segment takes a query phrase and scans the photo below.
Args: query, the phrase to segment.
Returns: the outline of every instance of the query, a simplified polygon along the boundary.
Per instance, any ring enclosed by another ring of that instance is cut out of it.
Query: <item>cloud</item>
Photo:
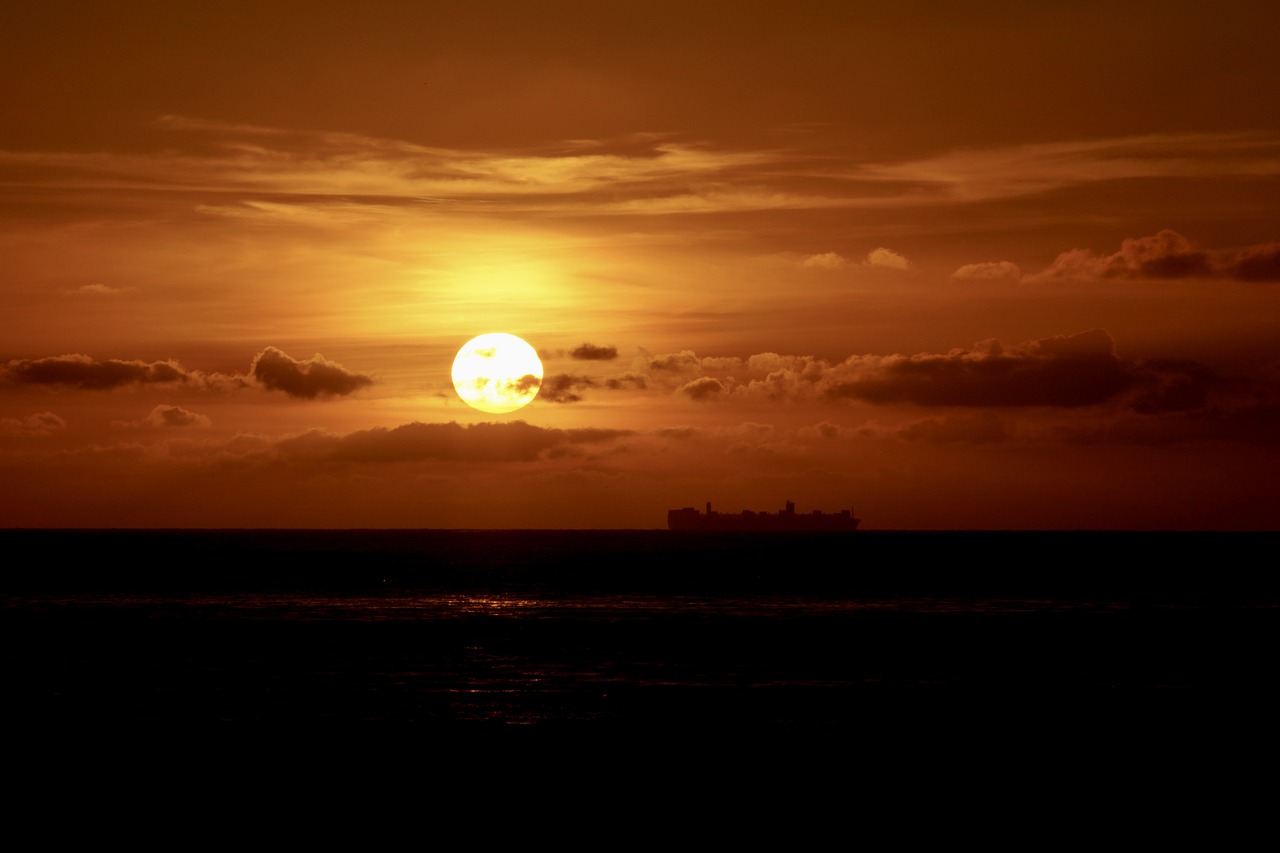
[[[1189,360],[1153,359],[1133,365],[1131,405],[1138,412],[1148,414],[1183,412],[1202,409],[1209,404],[1211,394],[1224,384],[1220,378],[1206,366]]]
[[[908,270],[914,266],[903,255],[881,246],[870,251],[860,266],[881,269]],[[840,269],[855,265],[852,261],[835,252],[828,252],[808,256],[801,263],[802,267],[814,269]]]
[[[10,437],[23,436],[46,436],[65,429],[66,423],[64,419],[49,411],[29,415],[24,418],[0,418],[0,436]]]
[[[642,390],[647,387],[647,382],[645,376],[631,372],[627,372],[616,376],[608,377],[603,381],[603,386],[611,390],[635,389]]]
[[[813,440],[832,441],[843,438],[852,434],[857,434],[857,430],[851,430],[829,421],[823,420],[814,425],[802,427],[797,430],[797,434],[801,439]]]
[[[1174,231],[1165,229],[1152,236],[1125,239],[1117,252],[1105,257],[1099,256],[1087,249],[1076,249],[1060,254],[1048,268],[1036,275],[1036,279],[1057,278],[1182,278],[1212,275],[1209,254],[1199,248],[1191,241]]]
[[[1280,281],[1280,243],[1272,242],[1270,243],[1257,245],[1238,251],[1224,264],[1223,268],[1227,275],[1238,280],[1254,282],[1271,282]]]
[[[710,377],[701,377],[682,386],[679,391],[693,399],[701,402],[719,398],[725,393],[726,387],[724,383],[717,379]]]
[[[220,122],[170,115],[157,120],[159,129],[174,136],[161,150],[146,152],[0,151],[0,165],[22,170],[25,181],[62,190],[170,190],[202,195],[200,211],[225,215],[297,219],[299,224],[333,228],[362,206],[429,206],[441,211],[645,215],[772,210],[876,209],[965,204],[1035,195],[1084,184],[1147,178],[1269,177],[1274,175],[1280,136],[1267,132],[1159,134],[950,151],[936,156],[894,162],[860,163],[834,171],[829,163],[786,148],[727,150],[657,134],[565,142],[519,151],[451,149],[350,133],[303,131]]]
[[[771,437],[775,435],[777,431],[774,425],[761,423],[750,421],[745,421],[727,429],[726,433],[762,439]]]
[[[1029,278],[1033,280],[1062,279],[1152,279],[1225,278],[1254,282],[1280,281],[1280,243],[1259,244],[1236,250],[1222,249],[1204,249],[1177,232],[1165,229],[1154,235],[1123,240],[1120,249],[1111,255],[1101,256],[1088,249],[1074,249],[1060,254],[1048,268]]]
[[[107,390],[135,384],[192,383],[204,384],[205,377],[201,374],[185,370],[175,361],[144,362],[139,360],[128,361],[111,359],[101,361],[82,354],[69,354],[33,360],[11,360],[3,367],[3,376],[8,382],[21,385],[64,386],[95,390]]]
[[[696,372],[701,369],[701,361],[692,350],[684,350],[676,353],[653,355],[643,352],[633,360],[633,371],[640,374],[663,373],[683,373]]]
[[[207,427],[211,423],[208,417],[174,405],[158,405],[137,425],[158,428]]]
[[[707,356],[700,359],[701,368],[705,371],[731,371],[741,368],[743,363],[741,359],[736,357]]]
[[[1164,360],[1129,362],[1117,357],[1111,336],[1099,328],[1076,334],[1050,337],[1005,347],[995,340],[980,342],[967,349],[955,349],[946,354],[920,354],[909,357],[854,356],[826,372],[818,386],[825,395],[879,404],[902,403],[942,406],[1033,406],[1078,407],[1115,401],[1141,413],[1194,410],[1204,405],[1218,381],[1211,371],[1196,362]]]
[[[147,362],[140,360],[96,359],[84,354],[69,354],[38,359],[15,359],[0,367],[0,380],[15,385],[61,387],[103,391],[134,385],[180,385],[201,390],[230,391],[249,387],[255,383],[269,390],[279,390],[291,396],[309,399],[326,396],[345,395],[374,382],[370,377],[350,371],[318,354],[305,361],[296,360],[274,347],[268,346],[253,359],[248,375],[209,374],[187,369],[174,360]]]
[[[902,255],[889,249],[881,247],[873,250],[868,254],[865,265],[870,267],[900,270],[908,270],[912,268],[912,264]]]
[[[210,121],[171,115],[156,121],[161,129],[193,139],[194,144],[145,153],[0,151],[0,163],[30,170],[36,179],[60,186],[153,190],[158,187],[235,194],[260,200],[263,195],[309,196],[323,205],[334,199],[377,199],[379,203],[426,203],[455,210],[493,209],[496,204],[519,210],[583,209],[644,212],[646,200],[662,200],[677,206],[767,205],[776,193],[729,189],[728,194],[750,196],[717,201],[705,191],[689,196],[690,185],[714,187],[726,177],[776,162],[782,155],[771,151],[727,150],[660,137],[594,140],[589,152],[580,140],[518,152],[432,147],[405,141],[350,133],[294,130]],[[605,203],[582,202],[594,193]]]
[[[1052,432],[1053,439],[1074,444],[1124,443],[1159,447],[1188,442],[1237,442],[1275,446],[1280,440],[1280,401],[1259,398],[1215,399],[1202,410],[1146,413],[1143,417],[1108,419],[1059,425]]]
[[[522,397],[532,393],[536,394],[541,385],[542,381],[540,377],[527,373],[513,381],[509,380],[493,383],[506,392],[512,392]]]
[[[1131,386],[1131,377],[1115,354],[1113,341],[1106,332],[1097,329],[1075,335],[1053,337],[1006,348],[995,341],[980,342],[969,349],[956,349],[947,354],[859,358],[847,360],[829,376],[824,392],[829,396],[882,404],[895,403],[948,406],[1079,406],[1105,402]]]
[[[965,264],[952,273],[952,278],[988,280],[1005,280],[1016,281],[1022,277],[1022,272],[1018,266],[1008,261]]]
[[[542,381],[538,395],[539,399],[556,403],[571,403],[581,401],[582,397],[579,391],[586,388],[594,387],[598,384],[591,378],[584,376],[575,376],[563,373],[546,377]]]
[[[571,430],[549,429],[530,425],[522,420],[504,423],[480,423],[463,427],[457,423],[412,423],[393,428],[375,428],[338,436],[317,430],[280,440],[274,448],[279,459],[290,462],[359,463],[391,463],[433,460],[464,462],[510,462],[533,461],[558,448],[605,443],[630,434],[624,430],[585,429]]]
[[[701,358],[687,350],[672,356],[646,356],[637,361],[662,365],[648,375],[649,383],[630,386],[685,396],[700,402],[854,401],[875,405],[908,405],[954,407],[1043,407],[1074,408],[1104,404],[1141,415],[1198,411],[1214,405],[1229,383],[1199,362],[1172,359],[1126,360],[1117,355],[1112,337],[1101,328],[1010,344],[990,339],[942,353],[852,355],[837,363],[811,356],[758,353],[747,358]],[[939,435],[941,430],[976,432],[981,424],[942,420],[938,425],[922,424],[911,436]],[[617,388],[620,383],[607,381],[604,387]]]
[[[607,361],[617,359],[617,348],[613,346],[598,346],[585,342],[569,352],[570,357],[576,360]]]
[[[806,257],[801,263],[802,267],[818,269],[836,269],[845,267],[849,265],[850,261],[842,256],[834,252],[825,252],[827,253],[816,254]]]
[[[136,292],[136,288],[128,287],[121,288],[113,287],[99,283],[95,283],[79,287],[67,292],[74,294],[93,296],[116,296],[128,293]]]
[[[281,391],[292,397],[310,399],[318,397],[347,395],[374,382],[371,377],[350,371],[318,354],[305,361],[295,359],[273,346],[268,346],[253,360],[250,370],[252,376],[266,389]]]
[[[1280,136],[1267,132],[1161,134],[1040,143],[980,149],[956,150],[918,160],[858,166],[850,172],[849,178],[901,186],[902,190],[890,203],[919,205],[930,199],[940,203],[977,203],[992,200],[1039,195],[1070,186],[1138,178],[1204,178],[1234,175],[1248,177],[1274,176]]]

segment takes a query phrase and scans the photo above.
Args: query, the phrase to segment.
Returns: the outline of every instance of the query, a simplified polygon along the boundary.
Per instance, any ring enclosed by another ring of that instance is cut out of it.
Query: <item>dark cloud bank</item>
[[[71,354],[32,360],[12,360],[4,367],[4,378],[13,384],[59,386],[96,390],[107,390],[134,384],[185,383],[204,383],[203,375],[185,370],[175,361],[145,362],[137,360],[128,361],[111,359],[99,361],[83,354]]]
[[[1179,233],[1166,229],[1152,235],[1123,240],[1119,250],[1109,255],[1100,255],[1088,249],[1073,249],[1058,255],[1050,266],[1039,273],[1026,277],[1027,282],[1059,279],[1152,279],[1223,278],[1246,282],[1280,282],[1280,241],[1258,244],[1239,249],[1206,249]],[[1003,279],[1016,280],[1022,277],[1017,266],[1007,261],[963,265],[952,276],[963,279]]]
[[[1159,360],[1136,362],[1118,358],[1111,336],[1100,328],[1072,335],[1058,336],[1007,346],[991,340],[942,355],[926,354],[880,361],[873,369],[849,381],[834,381],[825,389],[828,396],[850,398],[879,404],[904,402],[922,405],[999,407],[1016,406],[1076,407],[1099,404],[1122,398],[1135,410],[1145,413],[1184,411],[1202,407],[1219,379],[1207,367],[1191,361]]]
[[[604,361],[617,359],[617,348],[613,346],[598,346],[585,342],[580,346],[568,352],[571,358],[577,360]]]
[[[563,373],[545,377],[542,381],[539,391],[539,399],[556,403],[570,403],[582,401],[581,391],[597,385],[596,381],[586,376],[577,376]]]
[[[457,423],[412,423],[393,428],[375,428],[338,436],[320,432],[312,432],[282,440],[275,445],[279,457],[286,460],[298,460],[359,463],[387,463],[432,460],[467,462],[514,462],[535,460],[544,454],[575,445],[600,443],[627,435],[629,431],[597,429],[550,429],[530,425],[522,420],[506,423],[481,423],[464,426]]]
[[[1128,361],[1117,356],[1112,337],[1105,330],[1095,329],[1075,334],[1050,337],[1008,346],[992,339],[945,353],[923,353],[910,356],[855,355],[835,364],[812,358],[761,354],[746,360],[747,378],[730,369],[720,376],[700,375],[680,385],[676,391],[698,402],[740,399],[782,400],[805,399],[850,400],[879,405],[904,404],[938,407],[1080,407],[1119,401],[1141,413],[1185,411],[1202,407],[1222,381],[1208,368],[1196,362],[1173,360]],[[664,371],[671,362],[689,369],[700,363],[692,352],[652,359],[651,370]]]
[[[1100,329],[1076,335],[1050,338],[1008,348],[993,340],[943,355],[927,354],[882,361],[872,369],[848,381],[833,380],[825,391],[832,398],[850,398],[878,404],[903,402],[940,406],[1000,406],[1019,405],[1078,406],[1104,402],[1127,388],[1132,381],[1126,366],[1115,356],[1112,338]]]
[[[97,359],[79,353],[36,359],[15,359],[0,368],[0,379],[12,385],[56,387],[103,391],[136,385],[154,385],[177,384],[199,389],[224,391],[256,386],[269,390],[277,390],[293,397],[305,399],[347,395],[374,382],[371,377],[348,370],[318,354],[307,360],[296,360],[274,346],[268,346],[253,359],[248,374],[208,374],[184,368],[175,360],[148,362],[139,360]]]
[[[282,391],[290,396],[311,399],[321,396],[340,396],[349,394],[362,387],[372,384],[372,378],[348,370],[318,354],[304,361],[294,359],[275,347],[268,346],[254,360],[251,366],[251,374],[264,388]]]
[[[1125,239],[1118,251],[1109,256],[1099,256],[1088,250],[1077,249],[1062,254],[1039,276],[1047,278],[1070,277],[1179,279],[1201,277],[1222,277],[1251,282],[1267,282],[1280,281],[1280,243],[1260,244],[1236,250],[1204,249],[1177,232],[1165,229],[1152,236]]]
[[[557,374],[546,377],[542,380],[538,399],[548,402],[559,403],[573,403],[582,401],[584,390],[591,388],[603,388],[609,390],[643,390],[648,386],[645,377],[636,373],[628,372],[620,375],[596,379],[583,375]]]

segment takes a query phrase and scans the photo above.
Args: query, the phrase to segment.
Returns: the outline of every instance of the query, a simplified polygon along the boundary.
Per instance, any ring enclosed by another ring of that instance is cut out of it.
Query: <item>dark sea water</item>
[[[951,738],[1016,737],[1119,744],[1133,738],[1187,745],[1270,738],[1280,699],[1280,593],[1275,534],[1017,533],[681,534],[664,531],[11,531],[0,531],[7,560],[0,579],[0,672],[5,688],[3,722],[30,729],[132,726],[287,728],[405,727],[440,732],[749,732],[778,739],[793,734],[864,743],[911,733]]]

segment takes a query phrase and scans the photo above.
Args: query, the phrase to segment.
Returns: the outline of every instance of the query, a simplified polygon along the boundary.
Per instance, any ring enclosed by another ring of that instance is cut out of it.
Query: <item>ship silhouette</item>
[[[722,513],[712,510],[710,501],[706,503],[705,514],[692,507],[668,510],[668,530],[709,531],[852,531],[857,529],[861,519],[854,516],[852,510],[842,510],[831,514],[815,510],[808,514],[796,513],[794,501],[787,500],[782,511],[774,513],[745,510],[736,514]]]

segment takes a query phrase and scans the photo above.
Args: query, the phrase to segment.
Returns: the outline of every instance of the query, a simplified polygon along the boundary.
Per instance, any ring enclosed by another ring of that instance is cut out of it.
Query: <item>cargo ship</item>
[[[707,501],[705,514],[691,507],[668,510],[668,529],[675,531],[854,531],[861,521],[849,510],[827,513],[816,510],[806,514],[796,513],[794,502],[787,500],[783,509],[777,513],[745,511],[735,514],[722,513],[712,510],[711,503]]]

